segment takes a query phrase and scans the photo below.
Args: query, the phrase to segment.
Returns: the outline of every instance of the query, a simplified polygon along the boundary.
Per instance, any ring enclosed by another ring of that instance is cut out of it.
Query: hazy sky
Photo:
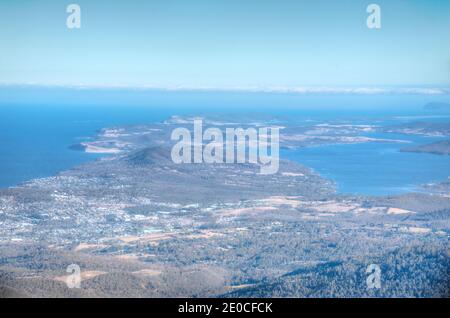
[[[398,85],[414,86],[429,85],[450,85],[450,0],[386,0],[312,1],[291,0],[145,0],[140,1],[56,0],[52,1],[26,0],[0,0],[0,83],[18,83],[94,85],[117,85],[170,87],[179,85],[191,87],[282,86],[343,86]],[[66,6],[75,2],[81,6],[81,29],[67,29],[66,24]],[[368,29],[366,8],[372,2],[381,6],[382,29]]]

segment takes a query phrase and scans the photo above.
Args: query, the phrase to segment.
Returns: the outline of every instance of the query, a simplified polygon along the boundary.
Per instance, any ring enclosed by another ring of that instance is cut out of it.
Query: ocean
[[[401,135],[399,139],[411,141],[409,144],[381,142],[354,144],[338,144],[312,147],[283,152],[282,157],[299,162],[311,168],[322,176],[335,181],[336,186],[339,193],[348,194],[373,195],[391,195],[409,192],[420,192],[424,190],[420,186],[427,183],[440,182],[450,177],[450,160],[449,156],[421,153],[400,152],[399,148],[442,140],[442,138],[437,138]],[[381,138],[392,138],[392,134],[375,134]]]
[[[71,150],[68,146],[93,138],[101,128],[116,126],[161,122],[172,115],[223,114],[263,114],[298,123],[320,122],[341,119],[357,124],[370,124],[385,125],[418,120],[438,120],[450,122],[448,115],[427,117],[422,108],[429,101],[448,101],[448,96],[439,97],[418,95],[386,95],[374,96],[269,94],[260,93],[197,92],[126,90],[101,90],[25,87],[1,87],[0,95],[0,188],[11,187],[34,178],[50,176],[85,162],[97,159],[100,155]],[[430,154],[406,153],[398,151],[403,144],[381,142],[344,145],[327,145],[281,152],[281,158],[293,160],[311,168],[325,177],[334,180],[340,193],[376,195],[387,195],[420,190],[419,184],[442,181],[450,177],[450,157]],[[408,146],[435,141],[443,138],[400,135],[366,134],[371,137],[410,140]]]

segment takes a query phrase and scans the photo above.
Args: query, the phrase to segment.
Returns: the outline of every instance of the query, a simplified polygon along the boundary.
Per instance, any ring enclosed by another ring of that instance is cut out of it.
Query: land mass
[[[442,140],[444,141],[440,141],[428,144],[412,147],[402,148],[400,151],[405,152],[428,153],[442,155],[450,155],[450,140]]]
[[[396,133],[414,135],[418,135],[434,137],[445,137],[450,135],[450,122],[434,122],[418,121],[416,122],[412,122],[399,125],[390,126],[383,129],[384,132],[391,133]]]
[[[0,190],[0,292],[3,296],[64,297],[209,297],[213,296],[268,297],[450,297],[449,273],[450,193],[444,184],[431,186],[420,193],[381,197],[338,195],[334,184],[306,167],[281,159],[278,174],[261,175],[257,164],[174,164],[170,156],[170,132],[178,126],[192,128],[192,118],[174,117],[162,123],[103,129],[95,140],[83,145],[115,150],[101,159],[60,173],[56,176],[32,180],[16,187]],[[252,127],[260,125],[281,125],[281,147],[301,147],[326,143],[378,142],[360,135],[380,128],[365,125],[317,124],[307,127],[293,126],[270,119],[251,123],[233,118],[225,120],[203,118],[206,125]],[[379,264],[383,274],[383,289],[368,289],[366,285],[366,269],[371,264]],[[68,288],[66,268],[72,263],[81,268],[81,288]]]

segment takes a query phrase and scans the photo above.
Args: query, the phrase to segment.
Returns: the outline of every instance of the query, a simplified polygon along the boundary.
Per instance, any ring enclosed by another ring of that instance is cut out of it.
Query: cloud
[[[441,95],[450,94],[450,88],[438,87],[347,87],[340,87],[326,86],[322,87],[314,86],[229,86],[222,87],[208,86],[199,86],[177,85],[169,86],[147,85],[140,85],[136,86],[130,85],[87,85],[83,84],[71,85],[59,85],[32,83],[20,84],[0,83],[0,87],[9,87],[13,86],[20,87],[47,87],[81,89],[123,89],[146,90],[184,91],[208,91],[231,92],[278,93],[301,94],[339,94],[362,95],[397,94],[437,95]]]

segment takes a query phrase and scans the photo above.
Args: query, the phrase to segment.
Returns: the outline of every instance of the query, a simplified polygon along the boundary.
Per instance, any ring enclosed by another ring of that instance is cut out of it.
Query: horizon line
[[[450,87],[443,85],[418,85],[414,86],[398,85],[382,85],[346,86],[342,85],[338,86],[327,85],[283,86],[221,86],[200,86],[178,85],[159,86],[157,85],[112,85],[62,84],[55,84],[35,83],[31,82],[29,83],[0,83],[0,88],[11,87],[62,88],[80,90],[102,90],[115,89],[134,90],[145,91],[143,90],[170,91],[215,92],[272,93],[289,94],[345,94],[366,95],[389,94],[435,95],[445,95],[450,94]]]

